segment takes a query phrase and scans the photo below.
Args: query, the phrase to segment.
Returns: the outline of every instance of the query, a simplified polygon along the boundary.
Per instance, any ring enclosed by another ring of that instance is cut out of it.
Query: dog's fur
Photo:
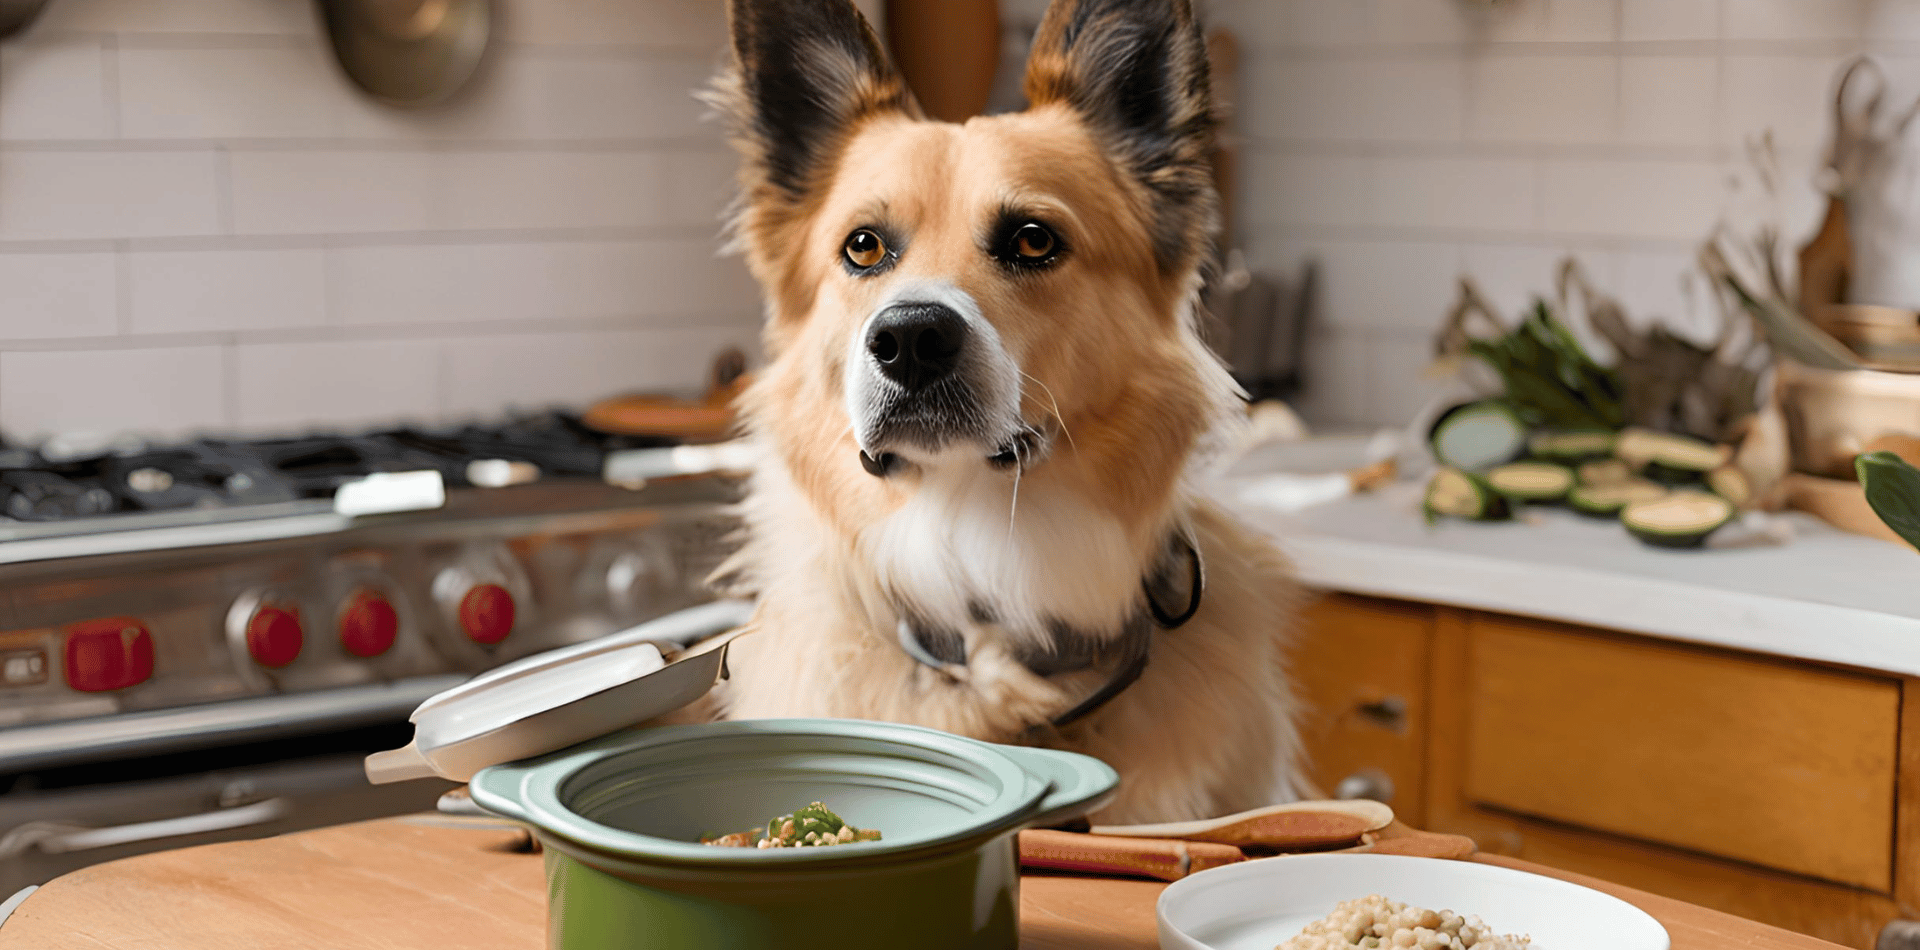
[[[758,602],[754,634],[736,642],[720,700],[728,717],[821,716],[907,721],[994,741],[1020,740],[1097,688],[1106,676],[1087,672],[1042,679],[1011,658],[1014,646],[1044,645],[1062,629],[1117,632],[1143,609],[1141,578],[1155,569],[1172,533],[1185,530],[1205,559],[1205,598],[1191,623],[1155,634],[1145,675],[1105,707],[1043,740],[1105,759],[1123,775],[1121,797],[1098,818],[1104,822],[1170,821],[1225,814],[1293,796],[1296,740],[1282,650],[1296,590],[1281,556],[1196,495],[1191,478],[1209,443],[1240,411],[1233,382],[1196,336],[1193,308],[1218,213],[1208,165],[1213,132],[1203,39],[1187,0],[1055,0],[1039,30],[1026,79],[1029,111],[954,124],[926,121],[849,0],[729,0],[734,60],[715,90],[744,161],[733,236],[769,299],[765,342],[771,361],[743,398],[746,431],[766,450],[744,509],[748,541],[722,574]],[[901,435],[893,422],[909,403],[867,363],[869,322],[891,306],[922,303],[951,307],[970,328],[968,356],[932,425]],[[894,634],[904,612],[965,634],[968,664],[942,671],[910,659]],[[1052,227],[1063,249],[1053,265],[1025,271],[987,252],[1002,230],[1031,219]],[[893,256],[872,274],[853,272],[842,259],[844,241],[858,228],[882,229]],[[880,476],[862,466],[862,451],[893,466]]]

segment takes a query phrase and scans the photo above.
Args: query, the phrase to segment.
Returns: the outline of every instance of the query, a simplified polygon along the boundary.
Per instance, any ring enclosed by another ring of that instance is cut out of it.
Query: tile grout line
[[[120,48],[118,34],[107,34],[101,41],[102,93],[109,126],[109,138],[117,142],[122,137],[122,105],[120,91]]]

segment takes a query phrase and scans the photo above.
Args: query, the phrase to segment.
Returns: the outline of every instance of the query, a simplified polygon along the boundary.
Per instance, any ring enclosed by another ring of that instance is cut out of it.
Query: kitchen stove
[[[447,786],[370,788],[358,769],[359,755],[406,742],[405,717],[424,699],[480,672],[525,655],[598,637],[708,599],[702,581],[727,553],[735,482],[687,461],[688,446],[598,435],[564,414],[548,413],[492,425],[272,440],[0,450],[0,775],[0,895],[86,863],[145,850],[417,810]],[[439,479],[426,508],[365,515],[343,506],[350,490],[402,473]],[[670,475],[642,483],[631,472]]]

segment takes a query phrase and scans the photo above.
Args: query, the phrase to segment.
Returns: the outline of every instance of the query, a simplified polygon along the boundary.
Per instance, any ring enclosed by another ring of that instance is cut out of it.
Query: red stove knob
[[[303,633],[297,612],[272,606],[262,606],[256,609],[248,621],[245,632],[248,651],[256,662],[265,667],[275,669],[288,665],[298,656],[303,645]]]
[[[383,654],[393,646],[397,637],[399,622],[396,610],[385,596],[373,591],[362,591],[355,594],[341,614],[339,625],[340,642],[345,650],[356,657],[371,658]]]
[[[485,645],[496,644],[504,640],[513,629],[516,609],[512,595],[503,587],[493,584],[481,584],[470,588],[463,596],[458,606],[458,622],[470,640]]]
[[[147,680],[153,673],[155,657],[154,643],[147,627],[139,619],[128,617],[110,617],[76,623],[66,628],[64,649],[66,681],[72,689],[87,692],[107,692],[131,687]]]

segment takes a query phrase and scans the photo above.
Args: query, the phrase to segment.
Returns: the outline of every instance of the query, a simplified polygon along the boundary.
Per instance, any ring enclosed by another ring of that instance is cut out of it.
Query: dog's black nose
[[[966,324],[960,315],[946,305],[911,302],[890,307],[874,318],[868,330],[866,347],[884,375],[911,392],[925,388],[952,372],[959,363],[968,332]]]

